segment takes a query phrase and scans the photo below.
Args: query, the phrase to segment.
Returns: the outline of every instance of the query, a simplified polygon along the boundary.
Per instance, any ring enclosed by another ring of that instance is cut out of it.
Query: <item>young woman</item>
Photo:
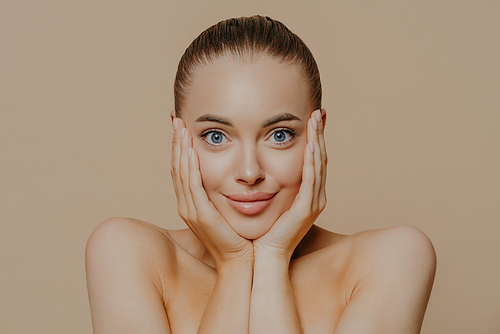
[[[172,113],[174,135],[172,149],[172,176],[177,196],[178,213],[189,227],[183,230],[169,230],[131,218],[112,218],[99,225],[89,238],[86,251],[87,277],[94,333],[364,333],[419,333],[435,276],[436,258],[432,244],[423,232],[413,226],[402,226],[344,235],[325,230],[313,224],[326,205],[325,185],[327,157],[323,135],[327,114],[321,107],[321,82],[315,61],[307,46],[281,23],[268,17],[254,16],[223,21],[203,32],[187,49],[180,62],[175,82],[175,109]]]

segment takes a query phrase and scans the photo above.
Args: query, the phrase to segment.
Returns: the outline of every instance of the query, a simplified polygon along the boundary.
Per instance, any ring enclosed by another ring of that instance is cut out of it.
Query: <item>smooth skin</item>
[[[307,98],[307,85],[297,68],[284,66],[271,59],[263,58],[248,64],[226,59],[201,69],[195,76],[180,119],[173,112],[172,176],[177,197],[179,215],[188,225],[188,229],[172,231],[131,218],[111,218],[100,224],[90,236],[86,250],[87,278],[94,333],[419,333],[432,287],[436,268],[436,256],[431,242],[423,232],[413,226],[402,226],[343,235],[327,231],[313,224],[326,205],[325,185],[327,160],[323,134],[326,117],[325,110],[312,111]],[[228,206],[224,195],[254,191],[277,192],[269,206],[257,215],[245,215]],[[286,112],[296,116],[264,127],[265,122]],[[224,138],[218,143],[211,143],[207,131],[216,131]],[[208,114],[230,122],[200,121],[200,117]],[[278,142],[285,135],[286,143]]]

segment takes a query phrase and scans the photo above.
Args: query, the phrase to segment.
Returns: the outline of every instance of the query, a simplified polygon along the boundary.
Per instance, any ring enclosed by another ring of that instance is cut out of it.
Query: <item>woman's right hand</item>
[[[192,136],[185,124],[180,118],[174,118],[174,136],[172,144],[172,164],[171,173],[177,198],[178,213],[211,254],[218,268],[223,265],[237,261],[253,261],[253,245],[251,241],[240,236],[235,232],[209,199],[204,188],[203,188],[198,156],[192,144]]]

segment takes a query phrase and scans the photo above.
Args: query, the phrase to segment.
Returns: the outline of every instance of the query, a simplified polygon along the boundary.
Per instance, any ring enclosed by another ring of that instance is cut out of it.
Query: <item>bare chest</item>
[[[291,265],[289,273],[291,283],[301,323],[305,333],[329,333],[333,332],[346,305],[346,298],[349,294],[350,282],[346,281],[344,266],[334,261],[330,261],[324,256],[310,256],[294,260]],[[186,257],[177,270],[174,280],[170,280],[174,286],[166,287],[170,291],[166,307],[172,333],[196,333],[217,279],[217,274],[215,270],[192,258]]]

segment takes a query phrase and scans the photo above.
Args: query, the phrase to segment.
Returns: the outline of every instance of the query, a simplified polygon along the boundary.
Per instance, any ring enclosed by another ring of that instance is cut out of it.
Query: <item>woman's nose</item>
[[[255,147],[250,148],[240,148],[240,153],[238,156],[237,160],[238,167],[236,171],[235,177],[237,182],[248,185],[252,185],[262,181],[265,177],[265,175],[259,160],[259,158]]]

